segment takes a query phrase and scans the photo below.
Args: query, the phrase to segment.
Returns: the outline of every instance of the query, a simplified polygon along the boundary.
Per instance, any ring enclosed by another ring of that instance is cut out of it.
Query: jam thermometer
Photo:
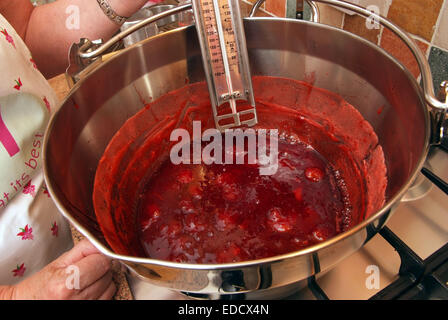
[[[216,128],[221,131],[243,125],[252,126],[258,123],[249,64],[246,42],[238,0],[193,0],[192,2],[205,73],[211,101]],[[244,100],[250,103],[250,109],[238,110],[236,100]],[[226,105],[227,101],[230,106]]]

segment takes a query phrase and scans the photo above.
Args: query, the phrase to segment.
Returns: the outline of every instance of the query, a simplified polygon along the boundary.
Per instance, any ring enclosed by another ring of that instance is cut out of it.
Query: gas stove
[[[420,176],[396,210],[384,228],[361,249],[325,273],[310,278],[294,293],[287,296],[279,296],[279,298],[288,299],[324,300],[329,299],[341,300],[412,299],[448,300],[448,171],[448,144],[432,148]],[[135,299],[142,300],[180,300],[193,298],[184,294],[148,284],[128,275],[128,280]],[[243,299],[248,297],[242,295],[236,295],[231,298]],[[261,294],[257,299],[264,299]]]

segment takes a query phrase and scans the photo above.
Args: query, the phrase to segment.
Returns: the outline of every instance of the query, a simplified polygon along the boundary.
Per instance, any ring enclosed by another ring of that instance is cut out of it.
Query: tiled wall
[[[448,0],[352,0],[351,2],[366,7],[373,5],[377,6],[382,16],[386,17],[407,31],[417,43],[428,59],[433,73],[435,87],[437,88],[442,80],[448,80]],[[368,28],[365,19],[357,15],[349,14],[328,6],[320,4],[321,22],[341,28],[359,35],[379,45],[396,57],[417,77],[419,77],[419,71],[415,60],[407,47],[393,34],[387,28]],[[296,10],[296,1],[300,3],[300,0],[267,0],[257,15],[266,16],[293,17],[290,13]],[[252,4],[255,0],[242,0],[242,7],[244,12],[248,13]]]
[[[262,16],[269,17],[276,16],[281,17],[285,17],[286,7],[286,0],[278,0],[276,1],[267,1],[263,3],[259,10],[256,12],[256,16]],[[256,0],[241,0],[240,3],[243,16],[248,16],[251,9]],[[272,4],[273,2],[277,6],[275,11],[274,9],[273,11]],[[281,8],[280,4],[283,4],[283,8]],[[269,12],[265,7],[268,6]]]

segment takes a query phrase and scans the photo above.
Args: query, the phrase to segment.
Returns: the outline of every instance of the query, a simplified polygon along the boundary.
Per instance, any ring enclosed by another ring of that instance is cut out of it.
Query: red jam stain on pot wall
[[[173,165],[168,158],[170,148],[177,142],[169,142],[169,136],[173,129],[182,128],[192,132],[192,120],[201,121],[203,131],[214,126],[206,85],[202,83],[191,84],[162,96],[126,122],[113,138],[101,159],[96,173],[93,200],[98,221],[109,244],[116,253],[189,263],[220,263],[251,260],[291,252],[325,240],[349,229],[368,217],[384,205],[387,182],[384,156],[377,137],[369,123],[363,119],[357,110],[335,94],[294,80],[262,76],[253,78],[259,123],[256,128],[278,129],[281,135],[279,142],[279,169],[274,176],[260,176],[257,165]]]

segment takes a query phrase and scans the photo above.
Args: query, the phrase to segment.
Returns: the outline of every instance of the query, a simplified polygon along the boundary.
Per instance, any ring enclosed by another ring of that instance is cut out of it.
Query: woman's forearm
[[[110,20],[103,12],[95,0],[59,0],[50,4],[36,7],[31,13],[24,37],[27,45],[31,50],[33,57],[42,73],[48,78],[64,72],[68,63],[68,52],[69,48],[72,43],[79,42],[80,38],[88,38],[92,40],[99,39],[106,39],[112,36],[120,27]],[[125,16],[130,16],[144,5],[148,0],[107,0],[118,15]],[[78,17],[74,16],[79,12],[79,24],[76,23]]]

